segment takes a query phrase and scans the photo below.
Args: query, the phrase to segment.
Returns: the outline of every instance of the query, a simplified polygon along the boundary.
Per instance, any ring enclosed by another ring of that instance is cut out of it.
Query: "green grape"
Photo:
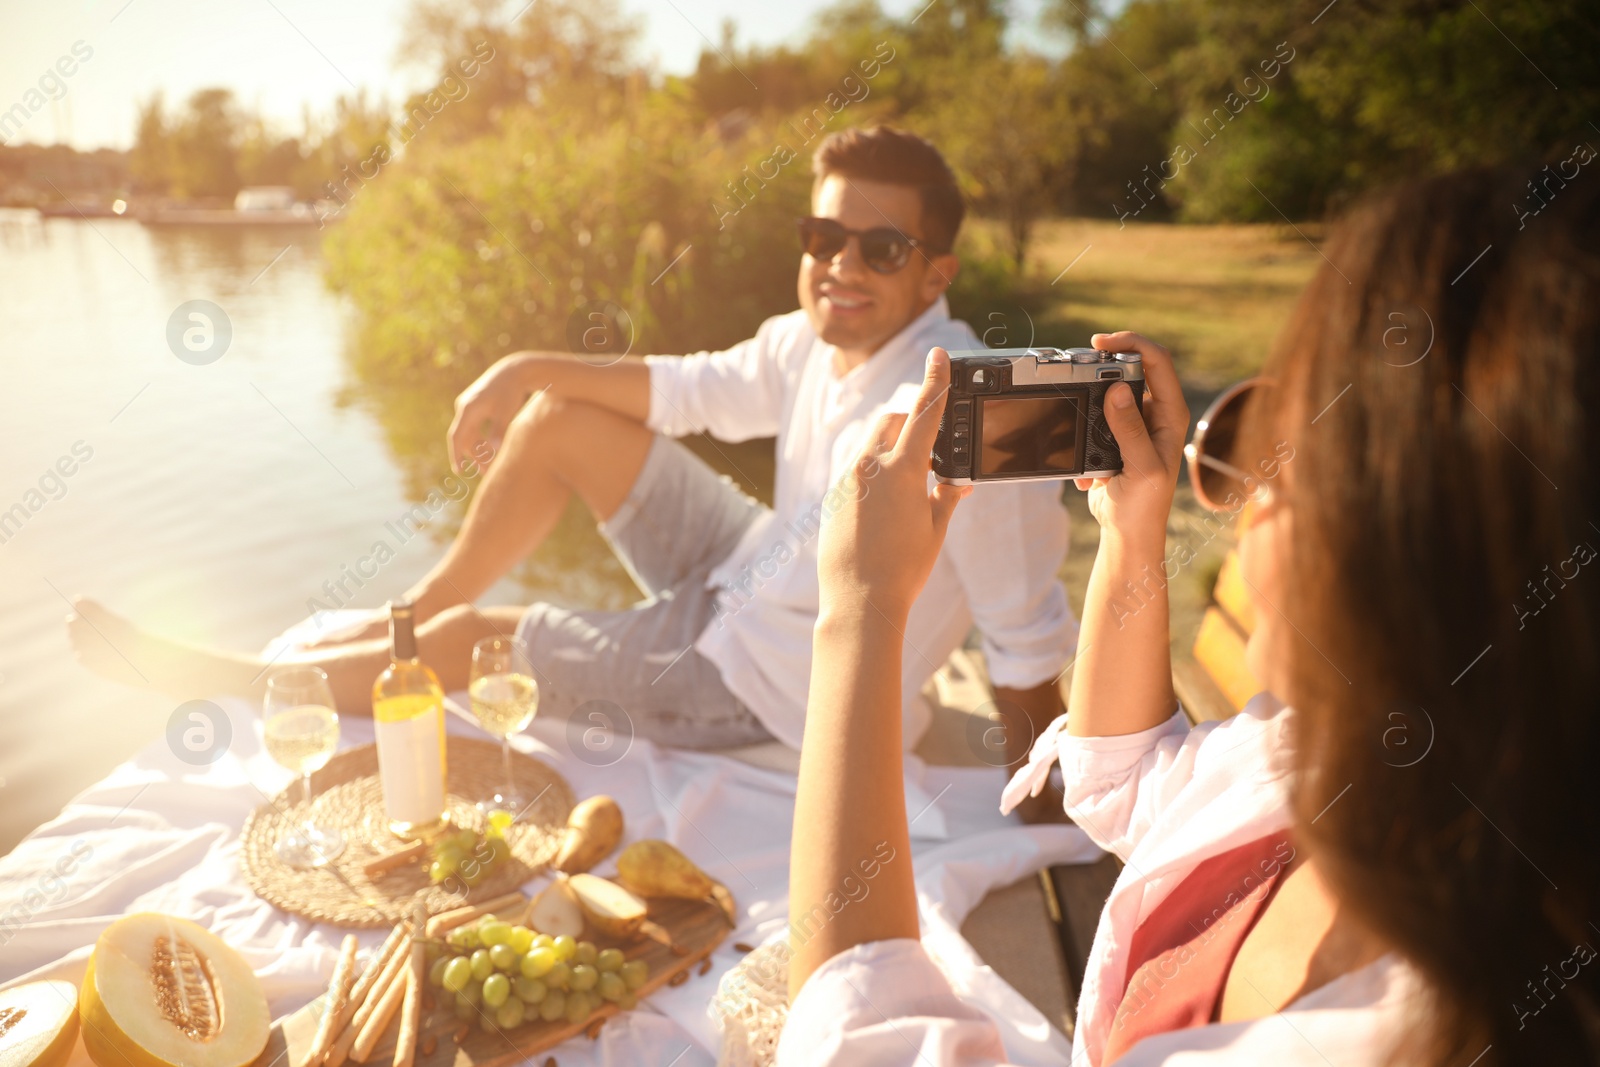
[[[448,843],[433,850],[432,856],[433,860],[445,866],[453,872],[460,864],[465,855],[464,851]]]
[[[564,962],[571,961],[576,952],[577,944],[573,937],[566,935],[562,935],[555,938],[552,947],[558,959]]]
[[[428,979],[429,985],[436,988],[442,987],[445,971],[454,959],[441,956],[433,962],[430,968]]]
[[[463,864],[459,874],[462,880],[470,887],[475,887],[481,883],[488,874],[487,866],[472,859],[467,859]]]
[[[554,943],[554,938],[549,935],[541,933],[535,933],[533,941],[533,947],[552,947]]]
[[[487,819],[487,834],[492,838],[503,838],[504,831],[513,824],[513,815],[508,811],[501,809],[495,809],[490,812]]]
[[[533,931],[524,925],[516,925],[512,929],[511,947],[519,954],[526,954],[531,948],[534,941]]]
[[[571,976],[571,969],[565,962],[557,962],[544,977],[546,985],[554,989],[567,989],[569,985]]]
[[[513,982],[513,991],[518,998],[529,1005],[537,1004],[544,999],[548,991],[545,983],[537,979],[524,977],[518,977]]]
[[[599,974],[596,990],[601,997],[607,1000],[616,1001],[628,992],[626,985],[619,973],[608,971]]]
[[[484,980],[482,995],[484,1004],[491,1008],[497,1008],[505,1003],[511,992],[510,982],[504,974],[494,973]]]
[[[571,969],[569,988],[575,991],[587,991],[594,988],[598,979],[599,972],[592,966],[580,963]]]
[[[442,987],[450,992],[459,993],[471,982],[473,976],[471,964],[466,957],[458,956],[451,959],[442,973]]]
[[[472,981],[462,990],[456,995],[460,998],[475,1006],[481,1003],[482,997],[482,982]]]
[[[544,976],[558,963],[557,958],[553,950],[546,948],[535,948],[522,958],[520,969],[522,976],[529,978],[539,978]]]
[[[568,995],[566,1006],[566,1018],[569,1023],[575,1025],[583,1023],[590,1015],[594,1005],[589,995],[584,992],[576,992]]]
[[[454,1004],[453,1011],[456,1019],[463,1022],[469,1022],[477,1016],[479,1010],[471,1001],[456,997]]]
[[[648,964],[642,960],[632,960],[623,964],[619,972],[629,991],[636,991],[648,982],[649,974]]]
[[[430,883],[436,885],[441,884],[456,873],[454,869],[448,868],[439,861],[435,860],[429,864],[428,873]]]
[[[510,924],[502,921],[496,921],[480,925],[480,938],[485,946],[509,945],[512,935],[512,928]]]
[[[426,942],[425,948],[426,960],[430,965],[443,955],[443,945],[439,942],[435,940],[430,940]]]
[[[481,939],[481,934],[484,927],[500,921],[496,915],[492,913],[486,913],[478,918],[472,925],[479,931]]]
[[[598,948],[593,942],[585,940],[577,943],[573,958],[576,963],[594,966],[598,957]]]
[[[539,1005],[539,1017],[545,1021],[552,1022],[566,1015],[566,994],[558,990],[551,990]]]
[[[503,837],[494,837],[489,840],[487,855],[484,861],[491,867],[499,865],[509,859],[512,852],[508,843]]]
[[[480,947],[481,942],[476,928],[469,926],[464,926],[452,931],[449,936],[449,942],[452,948],[463,953],[468,954]]]
[[[457,851],[463,854],[470,853],[479,840],[478,834],[470,829],[463,828],[457,831],[453,838],[453,843]]]
[[[495,1014],[495,1020],[498,1026],[503,1029],[511,1029],[520,1025],[523,1021],[526,1009],[522,1000],[515,998],[510,998],[497,1008]]]
[[[517,955],[509,944],[495,944],[489,950],[491,961],[496,970],[509,971],[518,963]]]
[[[616,1002],[619,1008],[624,1011],[630,1011],[636,1008],[638,1001],[636,995],[631,991],[623,994]]]
[[[481,981],[487,978],[493,970],[492,958],[488,949],[480,948],[472,952],[470,965],[472,974],[476,980]]]
[[[604,972],[620,970],[625,960],[623,953],[615,948],[609,948],[599,951],[595,964],[598,970]]]

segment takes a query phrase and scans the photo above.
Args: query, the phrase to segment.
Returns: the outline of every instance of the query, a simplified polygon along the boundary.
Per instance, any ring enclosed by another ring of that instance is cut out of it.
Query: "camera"
[[[1106,352],[1090,348],[1019,348],[951,353],[951,379],[933,455],[933,471],[941,482],[964,485],[994,481],[1045,480],[1116,475],[1123,468],[1120,451],[1104,416],[1105,392],[1118,381],[1128,382],[1142,412],[1144,372],[1139,352]]]

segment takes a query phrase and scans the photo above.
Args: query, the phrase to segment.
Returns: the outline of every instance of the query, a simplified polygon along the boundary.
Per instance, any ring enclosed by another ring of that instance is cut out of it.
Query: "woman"
[[[1105,411],[1124,455],[1124,473],[1085,486],[1103,533],[1088,588],[1069,706],[1005,793],[1008,805],[1039,788],[1059,758],[1069,815],[1126,864],[1101,919],[1078,1008],[1074,1064],[1245,1062],[1379,1064],[1597,1063],[1600,980],[1600,793],[1593,770],[1600,685],[1600,507],[1600,178],[1584,174],[1554,194],[1538,217],[1518,216],[1528,177],[1474,172],[1415,184],[1362,207],[1338,230],[1259,387],[1245,389],[1196,444],[1198,490],[1239,515],[1239,558],[1257,613],[1247,662],[1292,712],[1264,693],[1232,720],[1189,728],[1171,692],[1166,589],[1149,576],[1175,573],[1164,539],[1188,416],[1168,352],[1135,334],[1097,335],[1096,347],[1142,352],[1148,389],[1142,419],[1125,386],[1113,387]],[[873,490],[832,520],[822,541],[823,587],[793,843],[791,909],[819,900],[881,840],[909,857],[896,732],[900,628],[961,492],[926,480],[948,359],[934,352],[916,414],[886,418],[863,464]],[[792,948],[789,1015],[779,1063],[993,1063],[1005,1057],[992,1024],[957,998],[920,948],[910,863],[885,864],[871,895]]]

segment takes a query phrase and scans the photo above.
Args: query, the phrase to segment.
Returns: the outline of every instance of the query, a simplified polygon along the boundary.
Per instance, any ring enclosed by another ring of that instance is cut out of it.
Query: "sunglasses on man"
[[[830,261],[845,249],[851,238],[856,238],[862,259],[872,271],[882,274],[894,274],[906,266],[913,252],[927,248],[925,242],[908,236],[891,227],[878,227],[865,230],[851,230],[832,218],[806,217],[796,220],[802,251],[816,259]]]

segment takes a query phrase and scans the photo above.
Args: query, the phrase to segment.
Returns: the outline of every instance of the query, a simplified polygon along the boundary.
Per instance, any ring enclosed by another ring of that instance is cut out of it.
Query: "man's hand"
[[[499,452],[511,421],[527,402],[530,394],[525,373],[534,357],[524,353],[503,357],[482,374],[456,398],[454,417],[448,432],[448,450],[455,468],[465,473],[466,466],[473,462],[486,467]]]
[[[859,609],[864,602],[888,618],[902,624],[934,565],[955,506],[969,490],[942,483],[928,487],[932,451],[950,375],[949,355],[937,347],[929,355],[925,380],[911,416],[899,413],[882,416],[850,475],[834,489],[844,499],[824,523],[819,552],[819,576],[823,612],[838,608]]]

